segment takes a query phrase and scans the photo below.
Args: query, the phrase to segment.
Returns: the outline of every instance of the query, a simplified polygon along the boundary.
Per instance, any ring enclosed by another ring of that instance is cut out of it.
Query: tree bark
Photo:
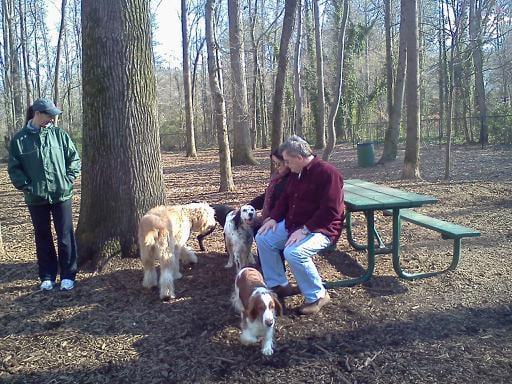
[[[470,9],[469,14],[469,25],[470,43],[475,76],[475,99],[480,122],[480,135],[479,142],[482,146],[488,143],[488,127],[486,119],[487,117],[487,107],[483,73],[482,41],[481,30],[482,16],[481,1],[470,0],[469,5]]]
[[[283,135],[283,118],[282,113],[287,67],[289,44],[293,30],[297,4],[297,0],[285,0],[285,12],[283,21],[283,25],[280,42],[277,73],[275,83],[272,114],[272,138],[271,149],[274,150],[281,144]]]
[[[197,157],[195,141],[195,135],[193,113],[192,92],[191,88],[190,71],[189,41],[187,21],[188,15],[187,4],[187,0],[181,0],[181,19],[182,41],[183,78],[184,89],[185,109],[186,139],[186,157]]]
[[[335,146],[336,140],[335,122],[341,99],[343,80],[343,70],[345,47],[345,42],[346,28],[349,11],[349,0],[344,0],[343,15],[342,21],[339,29],[338,48],[337,65],[336,80],[335,82],[336,88],[333,92],[334,96],[329,115],[328,124],[328,140],[327,145],[323,153],[323,160],[328,160]]]
[[[301,58],[302,24],[302,7],[301,0],[298,0],[297,13],[297,28],[294,56],[294,88],[295,104],[294,127],[294,133],[302,137],[303,137],[303,110],[302,106],[303,102],[302,98],[301,73]]]
[[[220,171],[220,187],[219,191],[233,191],[235,188],[231,167],[231,161],[225,116],[225,103],[221,88],[220,75],[220,68],[218,64],[218,58],[215,50],[214,27],[213,15],[216,5],[216,0],[207,0],[205,11],[205,29],[207,49],[207,58],[210,88],[212,97],[213,113],[213,121],[216,129],[219,149]]]
[[[259,142],[261,142],[261,119],[259,103],[260,101],[260,95],[258,95],[258,79],[260,71],[259,67],[258,50],[258,46],[256,42],[255,31],[258,8],[258,0],[254,0],[254,6],[252,5],[252,1],[249,1],[250,34],[252,65],[251,96],[251,100],[252,108],[250,109],[251,117],[251,136],[252,148],[256,149]]]
[[[156,115],[156,85],[151,44],[151,31],[149,15],[149,3],[143,0],[116,0],[106,1],[82,0],[83,94],[83,108],[87,115],[83,125],[82,181],[80,215],[77,230],[78,257],[79,265],[99,269],[113,256],[120,253],[122,257],[137,257],[137,228],[140,217],[151,208],[165,203],[165,193],[161,163],[159,138]]]
[[[405,77],[407,65],[407,58],[408,56],[406,40],[407,38],[404,20],[406,19],[404,2],[409,0],[401,0],[401,18],[399,34],[399,54],[395,80],[393,87],[392,105],[388,120],[388,127],[385,134],[384,146],[383,153],[378,163],[382,164],[396,159],[400,135],[400,129],[403,103],[403,99],[405,88]]]
[[[54,82],[54,95],[53,100],[56,105],[60,105],[60,89],[59,85],[60,69],[60,63],[61,51],[63,36],[65,32],[66,20],[66,10],[67,0],[61,0],[61,16],[59,32],[57,43],[55,63]]]
[[[3,240],[1,226],[1,221],[0,224],[0,256],[6,255],[5,254],[5,249],[3,244]]]
[[[407,7],[404,13],[406,17],[404,21],[406,28],[403,30],[406,32],[407,56],[406,93],[407,128],[404,164],[402,177],[406,179],[416,178],[420,178],[419,163],[420,125],[419,106],[419,88],[418,90],[419,78],[418,34],[417,13],[417,0],[406,0],[401,3]]]
[[[6,84],[8,91],[6,98],[8,105],[7,110],[12,118],[7,127],[7,135],[5,139],[6,146],[15,132],[22,128],[24,121],[24,111],[22,99],[23,90],[20,69],[20,60],[17,48],[17,39],[16,28],[14,24],[14,0],[2,0],[2,13],[4,20],[3,32],[4,36],[4,65],[6,69],[4,73],[6,77]]]
[[[317,94],[317,103],[315,125],[316,129],[315,130],[316,135],[315,146],[316,149],[321,149],[325,147],[325,92],[324,83],[323,58],[322,37],[321,32],[319,8],[318,0],[313,0],[313,7],[315,31],[316,62],[316,72]]]
[[[25,92],[25,103],[27,108],[31,105],[33,96],[32,95],[32,88],[29,71],[29,64],[28,64],[30,60],[28,52],[28,46],[26,24],[26,2],[22,2],[22,0],[19,0],[18,5],[18,9],[20,21],[20,32],[22,53],[23,65],[24,70]]]
[[[233,156],[233,165],[257,164],[252,154],[250,131],[250,124],[245,73],[244,44],[243,37],[243,28],[241,19],[240,0],[228,0],[229,33],[232,95],[232,102],[233,106],[232,110],[234,135]]]

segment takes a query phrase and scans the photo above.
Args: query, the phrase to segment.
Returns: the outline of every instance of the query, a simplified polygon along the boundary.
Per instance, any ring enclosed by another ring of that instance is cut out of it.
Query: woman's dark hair
[[[284,159],[278,147],[276,150],[275,148],[275,150],[271,152],[270,157],[271,159],[273,155],[274,156],[280,160],[280,161],[284,161]]]
[[[25,126],[26,126],[30,120],[34,117],[35,113],[32,106],[31,106],[27,108],[26,115]]]

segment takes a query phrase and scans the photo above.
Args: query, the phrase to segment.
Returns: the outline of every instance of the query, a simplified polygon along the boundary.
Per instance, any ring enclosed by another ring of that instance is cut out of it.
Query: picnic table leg
[[[399,209],[393,209],[393,250],[392,254],[393,264],[393,268],[399,277],[409,280],[431,277],[456,268],[458,264],[460,255],[460,239],[454,239],[454,252],[451,265],[447,270],[422,273],[408,273],[403,270],[400,264],[400,243],[401,223]]]
[[[366,216],[367,220],[367,244],[362,250],[367,250],[367,268],[365,272],[362,276],[355,278],[323,283],[326,288],[347,287],[356,285],[364,282],[370,279],[373,274],[375,267],[375,255],[374,218],[374,212],[370,211]],[[347,212],[347,237],[349,237],[348,233],[350,232],[351,225],[350,212]],[[350,234],[349,243],[351,236]]]
[[[388,254],[392,252],[391,244],[385,244],[382,239],[376,228],[375,224],[374,215],[374,211],[366,211],[368,212],[364,212],[366,218],[368,223],[368,216],[369,212],[371,212],[373,216],[372,221],[372,230],[374,237],[374,241],[376,238],[379,244],[379,248],[375,250],[375,254]],[[352,223],[351,212],[347,210],[346,215],[346,221],[347,239],[350,245],[355,249],[361,251],[368,249],[368,244],[363,244],[359,243],[353,238],[352,229]]]
[[[367,245],[356,242],[354,238],[353,239],[352,228],[352,221],[351,212],[347,210],[346,215],[346,221],[347,239],[350,245],[355,249],[360,251],[365,250],[367,249]]]
[[[448,268],[448,270],[455,270],[459,262],[460,257],[461,239],[459,238],[455,238],[454,240],[453,255],[451,264]]]

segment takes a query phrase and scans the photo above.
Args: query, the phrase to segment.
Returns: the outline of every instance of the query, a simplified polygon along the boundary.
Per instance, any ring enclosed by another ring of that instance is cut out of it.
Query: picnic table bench
[[[411,280],[433,276],[456,268],[460,258],[461,239],[465,237],[475,237],[481,235],[478,231],[452,223],[427,216],[416,212],[410,209],[438,202],[435,197],[418,194],[380,185],[360,179],[349,179],[344,181],[344,189],[346,212],[346,220],[347,238],[351,246],[358,250],[366,250],[368,260],[366,272],[359,277],[325,283],[326,287],[352,286],[368,280],[373,274],[375,266],[375,255],[392,253],[393,267],[398,276],[405,279]],[[413,273],[405,272],[401,266],[400,257],[400,250],[401,220],[407,221],[426,228],[439,232],[444,239],[453,239],[454,243],[452,261],[448,268],[440,271]],[[392,217],[392,241],[387,244],[383,241],[375,225],[375,211],[381,211]],[[352,212],[363,212],[366,218],[366,244],[358,243],[353,236]]]

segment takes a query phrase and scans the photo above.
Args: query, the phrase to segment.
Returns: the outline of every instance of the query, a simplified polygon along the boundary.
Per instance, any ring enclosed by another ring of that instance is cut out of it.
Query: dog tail
[[[142,243],[147,247],[151,247],[157,245],[162,245],[166,243],[168,238],[169,234],[166,224],[160,217],[153,215],[145,215],[141,220],[139,226],[140,230],[139,237]]]

